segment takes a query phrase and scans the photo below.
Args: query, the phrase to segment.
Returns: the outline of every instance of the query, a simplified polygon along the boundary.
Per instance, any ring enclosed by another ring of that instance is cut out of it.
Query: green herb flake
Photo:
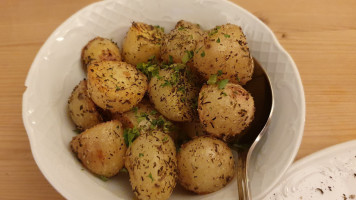
[[[185,28],[186,27],[181,26],[177,29],[180,30],[184,30]]]
[[[161,87],[170,86],[172,86],[170,82],[167,80],[165,80],[165,82],[161,84]]]
[[[138,130],[135,126],[134,128],[125,129],[124,132],[124,138],[125,142],[128,147],[131,146],[131,145],[134,140],[135,139],[140,135],[139,128]]]
[[[221,95],[226,96],[228,95],[224,92],[221,92]]]
[[[82,131],[81,130],[77,128],[78,129],[74,129],[73,131],[78,134],[80,134]]]
[[[124,167],[118,172],[123,173],[128,173],[127,169]]]
[[[238,76],[236,76],[236,79],[239,83],[240,81],[240,80]]]
[[[156,110],[152,110],[150,113],[150,115],[156,115],[158,112]]]
[[[169,57],[169,64],[173,64],[173,58],[170,54]]]
[[[229,79],[225,79],[221,80],[218,84],[218,88],[220,89],[224,89],[226,85],[229,81]]]
[[[226,38],[230,38],[230,35],[228,34],[224,34],[225,39]]]
[[[136,115],[138,111],[138,106],[137,108],[136,106],[131,109]]]
[[[220,43],[220,38],[219,38],[215,41],[218,43]]]
[[[212,85],[216,83],[217,81],[217,74],[214,74],[210,76],[208,82],[207,80],[207,84]]]
[[[163,144],[164,143],[168,141],[168,137],[166,135],[162,140]]]
[[[164,31],[164,27],[159,27],[161,26],[157,25],[153,27],[156,27],[154,28],[161,30],[163,33]]]
[[[185,64],[192,58],[193,58],[194,54],[194,51],[185,51],[185,53],[182,58],[182,63]]]
[[[216,34],[217,32],[218,34],[218,29],[216,28],[212,30],[208,33],[208,36],[212,36]]]
[[[116,86],[116,91],[118,91],[122,89],[118,86]]]
[[[216,28],[218,31],[221,27],[222,26],[216,26]]]
[[[201,57],[205,57],[205,53],[204,50],[201,54]]]
[[[223,72],[222,70],[218,70],[218,71],[217,75],[220,76],[224,73]]]
[[[145,155],[143,153],[139,153],[139,157],[143,157]]]
[[[154,177],[153,179],[151,172],[148,176],[152,181],[153,183],[154,179]]]
[[[99,176],[100,179],[105,182],[109,180],[107,177],[103,176]]]

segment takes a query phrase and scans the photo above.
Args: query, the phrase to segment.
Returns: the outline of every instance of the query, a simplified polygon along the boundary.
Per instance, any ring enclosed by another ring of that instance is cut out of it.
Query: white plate
[[[25,84],[27,88],[23,96],[23,119],[30,141],[33,155],[41,171],[52,185],[65,197],[69,199],[132,199],[132,193],[126,176],[121,175],[107,182],[103,182],[86,171],[72,154],[69,147],[69,142],[75,134],[72,130],[74,128],[68,117],[66,108],[67,100],[74,86],[85,76],[80,65],[80,53],[82,48],[89,40],[98,35],[104,37],[112,39],[120,44],[132,21],[140,21],[165,27],[167,33],[179,19],[183,19],[200,24],[205,30],[228,22],[240,25],[245,33],[253,56],[259,61],[266,70],[271,79],[275,97],[275,108],[267,136],[263,138],[253,153],[250,168],[250,174],[253,199],[258,199],[264,196],[277,182],[295,158],[302,138],[305,115],[305,104],[302,84],[296,67],[292,59],[280,45],[270,29],[254,16],[245,10],[230,2],[221,0],[153,0],[149,2],[144,0],[108,0],[89,5],[72,16],[56,29],[39,51],[32,65]],[[236,198],[237,194],[235,180],[226,187],[218,192],[202,196],[192,195],[178,188],[173,194],[172,199],[215,199],[219,198],[230,199]]]
[[[317,200],[352,199],[356,199],[356,140],[351,141],[333,146],[313,154],[298,161],[291,166],[283,177],[282,180],[275,189],[274,188],[264,200],[293,200],[297,199],[310,200]]]

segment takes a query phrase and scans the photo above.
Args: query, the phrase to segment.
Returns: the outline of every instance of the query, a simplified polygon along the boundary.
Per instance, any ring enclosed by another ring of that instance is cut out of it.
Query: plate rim
[[[72,199],[73,197],[70,193],[66,191],[63,187],[58,184],[54,184],[54,182],[51,178],[47,173],[44,167],[41,163],[40,159],[35,150],[35,141],[33,131],[29,131],[30,129],[30,123],[25,119],[27,118],[26,114],[28,106],[28,103],[25,101],[28,95],[28,83],[31,78],[35,70],[37,64],[41,58],[40,57],[59,31],[63,27],[85,11],[97,5],[102,4],[109,2],[123,2],[126,0],[106,0],[92,3],[80,9],[73,14],[61,23],[50,35],[42,45],[38,51],[31,65],[26,77],[25,84],[26,89],[23,94],[22,103],[22,118],[25,128],[27,134],[29,139],[30,146],[33,157],[37,165],[41,172],[54,189],[65,198]],[[302,140],[304,132],[305,122],[306,106],[304,89],[300,75],[299,71],[294,61],[291,56],[282,46],[279,42],[276,36],[270,28],[257,17],[247,10],[239,5],[227,0],[200,0],[200,2],[210,2],[226,3],[241,10],[245,14],[254,19],[255,22],[263,26],[265,32],[271,35],[273,42],[271,43],[275,44],[280,53],[286,55],[287,60],[291,64],[293,72],[297,75],[295,77],[299,87],[299,93],[302,95],[299,97],[299,101],[301,104],[301,117],[300,115],[301,121],[298,128],[300,132],[297,137],[296,146],[288,160],[288,164],[284,166],[284,168],[274,181],[264,191],[255,197],[257,199],[261,199],[269,193],[277,184],[285,174],[295,159],[300,147]]]

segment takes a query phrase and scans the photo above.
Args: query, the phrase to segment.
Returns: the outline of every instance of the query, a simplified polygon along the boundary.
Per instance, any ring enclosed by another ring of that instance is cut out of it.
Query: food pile
[[[80,134],[74,137],[70,144],[72,150],[83,165],[94,174],[104,179],[114,176],[121,171],[128,171],[133,192],[138,199],[168,199],[176,185],[178,183],[188,190],[199,194],[211,193],[224,187],[233,179],[235,163],[231,150],[227,143],[240,134],[248,127],[253,119],[255,110],[253,97],[243,87],[252,77],[254,64],[247,45],[246,38],[239,26],[231,24],[221,25],[207,31],[202,30],[199,25],[182,20],[166,35],[162,27],[137,22],[133,22],[124,39],[121,50],[112,40],[99,37],[94,38],[82,49],[81,62],[88,76],[75,87],[68,101],[69,114]]]

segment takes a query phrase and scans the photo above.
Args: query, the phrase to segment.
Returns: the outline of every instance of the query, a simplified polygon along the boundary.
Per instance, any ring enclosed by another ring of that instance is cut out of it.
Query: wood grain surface
[[[237,4],[252,12],[271,28],[278,38],[283,47],[289,52],[297,64],[304,86],[307,110],[304,137],[297,158],[298,159],[329,146],[356,138],[356,11],[356,1],[348,0],[297,0],[251,0],[247,1],[239,0],[232,0]],[[64,199],[45,179],[36,165],[31,153],[28,139],[22,121],[21,107],[22,103],[22,95],[25,89],[24,84],[27,73],[37,52],[50,34],[66,19],[78,10],[95,1],[92,0],[64,0],[58,1],[36,0],[0,0],[0,124],[0,200],[21,199],[31,200]]]

